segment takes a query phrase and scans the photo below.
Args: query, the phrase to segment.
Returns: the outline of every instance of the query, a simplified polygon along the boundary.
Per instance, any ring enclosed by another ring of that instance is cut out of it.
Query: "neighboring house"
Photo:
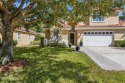
[[[33,41],[34,41],[36,33],[36,32],[33,31],[29,29],[28,32],[25,28],[21,27],[16,29],[15,30],[13,36],[13,40],[17,40],[18,42],[17,46],[30,45],[30,42]],[[0,37],[2,40],[1,34]]]
[[[71,43],[74,45],[79,45],[81,40],[82,42],[83,40],[83,45],[86,46],[112,46],[114,45],[114,41],[117,40],[124,40],[123,36],[125,33],[125,21],[119,21],[119,18],[118,13],[116,16],[116,12],[113,16],[107,17],[103,17],[103,16],[99,18],[94,18],[90,17],[89,19],[89,23],[86,24],[82,22],[77,24],[77,25],[73,27],[69,25],[66,23],[62,23],[63,26],[61,27],[57,27],[55,26],[51,28],[45,28],[45,38],[49,40],[50,39],[58,39],[60,38],[62,42],[65,42],[67,46],[70,42]]]

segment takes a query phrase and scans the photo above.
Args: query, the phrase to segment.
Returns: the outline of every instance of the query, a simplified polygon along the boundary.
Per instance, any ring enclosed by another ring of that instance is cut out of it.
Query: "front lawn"
[[[25,47],[19,48],[14,49],[15,58],[26,59],[30,62],[29,66],[17,71],[13,73],[7,74],[0,74],[0,83],[121,83],[125,82],[125,72],[123,71],[117,72],[119,71],[105,71],[99,68],[86,54],[79,52],[75,52],[68,48],[45,48],[31,47],[23,48]]]

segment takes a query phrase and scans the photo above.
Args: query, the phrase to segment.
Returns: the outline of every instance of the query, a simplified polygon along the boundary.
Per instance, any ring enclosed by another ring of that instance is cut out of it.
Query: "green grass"
[[[15,58],[26,59],[30,62],[30,65],[27,67],[23,69],[10,74],[1,74],[0,77],[0,83],[124,83],[125,81],[125,72],[123,71],[107,71],[103,70],[94,63],[86,54],[79,52],[75,52],[68,48],[46,48],[30,47],[24,48],[18,48],[14,49],[14,52]]]

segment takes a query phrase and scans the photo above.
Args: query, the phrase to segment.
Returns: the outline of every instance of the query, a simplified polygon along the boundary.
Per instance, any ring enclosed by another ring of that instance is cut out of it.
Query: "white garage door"
[[[92,32],[84,32],[83,43],[84,46],[112,46],[113,44],[113,32],[107,31],[109,32],[105,32],[97,31],[99,32],[94,32],[90,31]]]

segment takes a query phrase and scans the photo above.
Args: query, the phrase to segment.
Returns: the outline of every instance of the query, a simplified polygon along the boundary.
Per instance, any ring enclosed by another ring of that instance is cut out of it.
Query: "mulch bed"
[[[21,68],[28,66],[29,62],[26,60],[22,60],[16,59],[12,62],[14,63],[12,63],[5,65],[0,64],[0,73],[10,73],[15,71]]]

